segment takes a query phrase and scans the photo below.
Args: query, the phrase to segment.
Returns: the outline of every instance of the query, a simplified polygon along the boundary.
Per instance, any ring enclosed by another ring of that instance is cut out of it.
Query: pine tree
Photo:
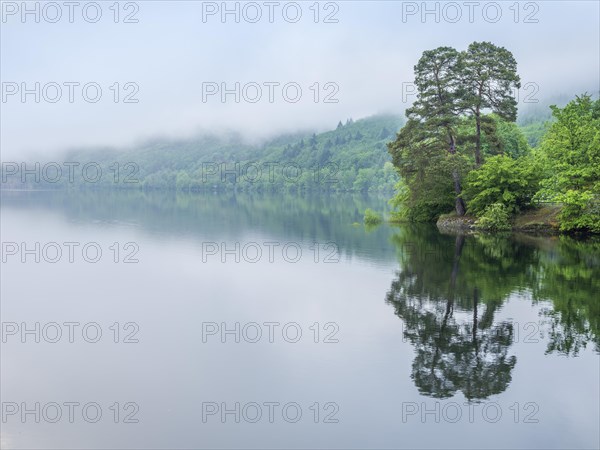
[[[459,76],[461,104],[462,109],[468,112],[475,121],[476,126],[475,149],[475,160],[476,166],[480,166],[483,161],[481,150],[481,138],[483,110],[488,109],[507,121],[515,122],[517,113],[517,103],[514,97],[514,88],[520,88],[520,78],[517,73],[517,63],[511,52],[502,47],[498,47],[489,42],[472,42],[466,51],[461,54]]]
[[[438,135],[441,130],[447,136],[447,151],[452,155],[457,154],[456,137],[461,103],[458,72],[459,72],[459,53],[451,47],[440,47],[433,50],[425,51],[415,67],[415,83],[418,93],[418,97],[412,107],[407,110],[407,116],[415,122],[420,124],[431,135]],[[461,195],[462,189],[459,171],[455,169],[452,173],[455,195],[455,208],[458,215],[463,216],[466,212],[466,207]]]

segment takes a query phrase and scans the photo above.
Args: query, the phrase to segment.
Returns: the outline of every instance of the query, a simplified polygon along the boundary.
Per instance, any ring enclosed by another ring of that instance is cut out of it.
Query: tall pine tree
[[[490,110],[507,121],[515,122],[517,114],[517,104],[514,94],[515,89],[520,88],[520,78],[517,73],[517,63],[511,52],[502,47],[497,46],[489,42],[472,42],[466,51],[461,53],[459,64],[460,68],[457,74],[459,79],[461,104],[462,109],[470,115],[475,121],[476,130],[475,143],[475,163],[478,168],[483,162],[481,147],[481,140],[483,116],[484,110]]]
[[[407,116],[411,119],[418,121],[431,134],[438,134],[442,130],[447,137],[447,151],[452,155],[456,155],[456,132],[461,104],[458,73],[460,56],[456,50],[450,47],[440,47],[433,50],[425,51],[414,69],[415,73],[415,83],[418,93],[417,99],[412,108],[407,110]],[[462,216],[466,213],[466,207],[461,195],[462,189],[459,171],[457,167],[452,173],[455,195],[455,207],[457,215]]]

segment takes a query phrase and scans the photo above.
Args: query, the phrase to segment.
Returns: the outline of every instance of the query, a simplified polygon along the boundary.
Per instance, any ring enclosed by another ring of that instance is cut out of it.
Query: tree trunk
[[[455,207],[457,215],[460,217],[464,216],[466,213],[466,207],[464,201],[460,196],[462,191],[462,188],[460,183],[460,179],[458,171],[454,170],[453,173],[454,186],[456,195],[455,202]]]
[[[462,192],[462,187],[460,182],[460,178],[459,174],[457,170],[453,170],[452,174],[454,183],[454,187],[456,195],[455,202],[455,209],[458,216],[461,217],[466,214],[466,207],[464,201],[460,196]],[[448,131],[449,139],[450,140],[449,147],[449,151],[452,155],[456,154],[455,142],[453,137],[450,131]]]
[[[476,138],[475,157],[476,167],[477,167],[481,166],[482,162],[481,151],[481,121],[480,114],[479,110],[477,110],[476,117]]]
[[[453,265],[451,275],[451,287],[452,297],[453,297],[459,270],[459,263],[462,253],[465,241],[465,236],[462,234],[458,234],[455,239],[455,249],[453,261]]]

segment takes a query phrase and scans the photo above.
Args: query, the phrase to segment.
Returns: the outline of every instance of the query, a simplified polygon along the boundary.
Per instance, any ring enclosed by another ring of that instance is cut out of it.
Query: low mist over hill
[[[235,188],[249,190],[294,190],[391,191],[397,179],[386,146],[403,124],[403,118],[393,115],[379,115],[355,121],[348,119],[341,121],[329,131],[318,134],[307,132],[282,135],[259,144],[251,144],[236,133],[204,135],[188,140],[154,140],[129,149],[86,149],[69,151],[57,163],[78,161],[80,165],[75,170],[75,183],[89,187],[111,187],[192,190],[219,190]],[[19,172],[7,176],[9,186],[23,187]],[[84,176],[80,167],[90,163],[84,183],[78,183],[78,175]],[[70,180],[64,174],[57,183],[47,183],[48,187],[59,187]],[[88,182],[96,176],[98,165],[103,175],[95,182]],[[34,176],[27,176],[25,185],[33,187]],[[43,167],[49,161],[42,161],[40,170],[44,184]],[[51,167],[47,179],[53,179],[55,171]],[[33,162],[26,167],[33,167]]]

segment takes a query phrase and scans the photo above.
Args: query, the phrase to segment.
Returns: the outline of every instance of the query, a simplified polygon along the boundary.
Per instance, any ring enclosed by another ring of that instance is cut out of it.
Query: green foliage
[[[401,178],[408,191],[401,194],[405,206],[408,210],[405,216],[408,220],[418,222],[433,221],[441,214],[452,209],[455,201],[455,192],[453,184],[453,172],[460,171],[465,161],[458,155],[453,155],[448,153],[443,131],[436,129],[427,129],[419,122],[411,118],[402,129],[393,143],[388,144],[388,148],[392,156],[392,161],[398,169]]]
[[[480,166],[482,159],[482,149],[489,154],[508,154],[514,158],[527,154],[529,149],[526,141],[517,126],[512,123],[516,118],[516,101],[513,94],[515,87],[521,86],[516,70],[516,63],[510,51],[487,42],[473,42],[464,53],[446,46],[424,52],[415,67],[415,82],[418,92],[417,100],[407,111],[408,122],[398,135],[396,141],[388,145],[388,150],[392,155],[392,161],[405,181],[410,195],[401,194],[409,210],[406,216],[412,220],[435,220],[440,214],[448,212],[453,206],[458,216],[465,215],[466,208],[462,194],[462,179],[473,164]],[[487,114],[490,110],[495,116]]]
[[[467,174],[464,195],[467,200],[470,213],[481,216],[489,205],[500,204],[507,209],[509,214],[513,214],[530,205],[535,194],[539,187],[540,170],[537,163],[531,155],[515,159],[502,155],[490,157],[481,167]]]
[[[454,207],[458,216],[464,215],[465,209],[481,218],[479,225],[496,229],[507,229],[509,217],[538,202],[560,203],[563,207],[559,217],[561,230],[600,233],[600,100],[593,101],[588,94],[578,97],[563,108],[552,106],[552,119],[536,110],[518,126],[514,123],[517,116],[517,103],[513,93],[521,85],[513,55],[507,50],[487,42],[473,42],[464,53],[445,46],[425,51],[415,67],[415,82],[418,92],[417,99],[407,111],[408,121],[387,148],[403,181],[401,189],[391,202],[397,210],[401,202],[404,209],[395,213],[394,220],[430,221]]]
[[[382,217],[377,213],[371,209],[367,208],[364,213],[364,217],[363,222],[364,220],[365,225],[377,225],[381,223],[382,221]]]
[[[480,144],[482,154],[484,158],[503,154],[516,159],[517,158],[529,154],[531,150],[526,137],[521,128],[513,122],[508,121],[495,114],[487,114],[480,117],[482,135]],[[476,145],[476,121],[472,118],[463,118],[459,123],[457,131],[459,141],[458,143],[464,153],[469,154],[474,154]]]
[[[511,229],[510,218],[508,208],[502,203],[493,203],[485,208],[476,224],[477,228],[489,231],[507,231]]]
[[[583,95],[568,103],[564,108],[552,107],[553,115],[555,119],[539,147],[551,170],[550,176],[542,182],[542,188],[537,195],[537,199],[562,203],[564,207],[559,218],[561,230],[568,231],[600,232],[600,100],[593,101],[589,95]]]
[[[496,46],[489,42],[472,42],[466,51],[461,53],[459,74],[463,107],[475,116],[484,109],[490,109],[505,120],[512,122],[516,121],[517,111],[517,103],[512,90],[520,87],[520,79],[516,71],[517,64],[511,52],[504,48]]]
[[[460,73],[459,64],[460,53],[451,47],[440,47],[433,50],[424,51],[422,55],[414,69],[415,73],[415,82],[418,92],[417,98],[412,107],[407,110],[407,117],[415,119],[423,119],[430,128],[440,128],[449,133],[449,138],[452,139],[452,130],[455,123],[458,119],[459,103],[461,99],[459,95],[459,80],[456,73]]]
[[[508,122],[516,122],[517,112],[517,102],[514,96],[514,88],[520,88],[520,78],[516,70],[518,65],[511,52],[502,47],[498,47],[489,42],[472,42],[466,51],[461,53],[458,74],[460,86],[459,94],[461,109],[474,119],[476,126],[474,138],[475,144],[475,162],[478,167],[484,160],[481,151],[482,131],[489,135],[489,129],[486,133],[486,123],[483,118],[484,110],[490,110]]]
[[[570,190],[555,197],[564,205],[559,216],[561,230],[566,231],[580,231],[600,233],[600,202],[597,195],[589,191]]]
[[[542,122],[533,122],[526,125],[521,125],[520,129],[528,144],[532,147],[537,147],[541,141],[543,137],[550,127],[550,123],[546,121]]]
[[[410,193],[408,187],[402,178],[394,185],[395,195],[387,202],[392,208],[390,215],[390,222],[404,222],[409,220],[409,209],[405,206],[407,205]]]
[[[530,146],[524,134],[518,125],[513,122],[506,121],[498,116],[493,115],[493,119],[496,125],[497,134],[500,145],[500,154],[504,154],[516,159],[520,157],[525,156],[530,153]]]

